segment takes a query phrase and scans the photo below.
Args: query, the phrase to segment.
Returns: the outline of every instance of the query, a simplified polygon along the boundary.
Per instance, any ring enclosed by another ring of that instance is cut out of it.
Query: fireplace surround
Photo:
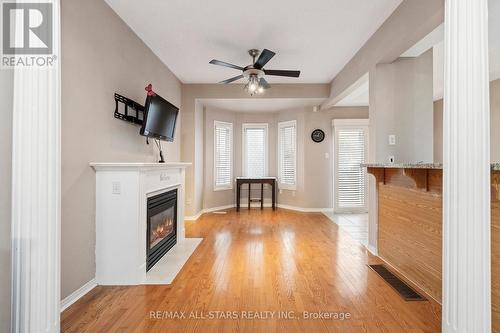
[[[190,163],[166,162],[168,163],[90,163],[96,172],[96,284],[103,285],[166,284],[171,282],[187,260],[196,246],[192,241],[185,240],[184,223],[184,205],[185,201],[184,186],[185,169]],[[156,218],[153,225],[164,224],[165,229],[157,228],[158,232],[152,239],[148,232],[148,204],[166,193],[168,202],[174,192],[176,196],[176,203],[173,209]],[[174,214],[174,222],[162,221],[172,213]],[[162,250],[169,250],[161,256],[156,251],[162,243]],[[148,259],[148,252],[157,254],[152,261]],[[172,238],[175,232],[175,246]],[[150,265],[158,259],[152,268]]]
[[[162,193],[148,198],[147,205],[147,220],[146,243],[147,262],[146,271],[148,271],[176,244],[177,238],[177,188],[168,192]]]

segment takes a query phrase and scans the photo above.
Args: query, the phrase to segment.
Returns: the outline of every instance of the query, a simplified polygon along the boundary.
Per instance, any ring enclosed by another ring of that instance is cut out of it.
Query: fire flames
[[[151,231],[151,246],[153,246],[157,244],[160,240],[164,238],[173,231],[173,220],[170,218],[163,220],[163,223],[157,225],[155,229]]]

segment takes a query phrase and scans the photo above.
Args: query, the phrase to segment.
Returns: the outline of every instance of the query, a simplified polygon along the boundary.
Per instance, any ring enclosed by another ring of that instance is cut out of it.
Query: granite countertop
[[[364,163],[360,165],[362,166],[360,167],[365,167],[386,168],[408,168],[417,169],[415,168],[422,169],[442,169],[442,164],[440,163]]]
[[[384,168],[398,168],[419,169],[443,169],[443,163],[391,163],[364,163],[360,165],[361,167]],[[500,171],[500,163],[491,163],[491,170],[496,171]]]

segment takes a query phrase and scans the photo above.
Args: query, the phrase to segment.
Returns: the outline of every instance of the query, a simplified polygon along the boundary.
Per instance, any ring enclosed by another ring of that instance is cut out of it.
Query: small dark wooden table
[[[251,184],[261,184],[261,199],[260,201],[261,205],[261,209],[263,209],[264,199],[263,190],[264,184],[270,184],[272,187],[272,205],[273,211],[276,207],[276,185],[277,181],[276,177],[236,177],[237,196],[237,200],[236,210],[239,211],[240,207],[241,186],[244,184],[248,184],[249,189],[248,192],[249,193],[248,198],[248,207],[250,210],[251,198]]]

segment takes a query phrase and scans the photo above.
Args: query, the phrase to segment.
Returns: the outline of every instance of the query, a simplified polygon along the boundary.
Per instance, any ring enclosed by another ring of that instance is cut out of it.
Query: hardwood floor
[[[405,302],[365,264],[378,261],[367,250],[323,215],[318,213],[299,213],[280,209],[276,211],[255,209],[238,213],[232,210],[226,215],[206,214],[196,222],[189,222],[186,226],[187,237],[204,237],[203,241],[171,285],[165,286],[97,287],[79,301],[63,312],[61,326],[62,332],[312,332],[439,332],[441,313],[439,304],[430,301],[420,302]],[[319,313],[332,313],[349,315],[349,319],[304,319],[303,311]],[[169,314],[181,316],[214,317],[218,319],[167,318]],[[280,311],[288,314],[291,319],[277,318]],[[252,320],[246,318],[257,315],[261,318]]]

